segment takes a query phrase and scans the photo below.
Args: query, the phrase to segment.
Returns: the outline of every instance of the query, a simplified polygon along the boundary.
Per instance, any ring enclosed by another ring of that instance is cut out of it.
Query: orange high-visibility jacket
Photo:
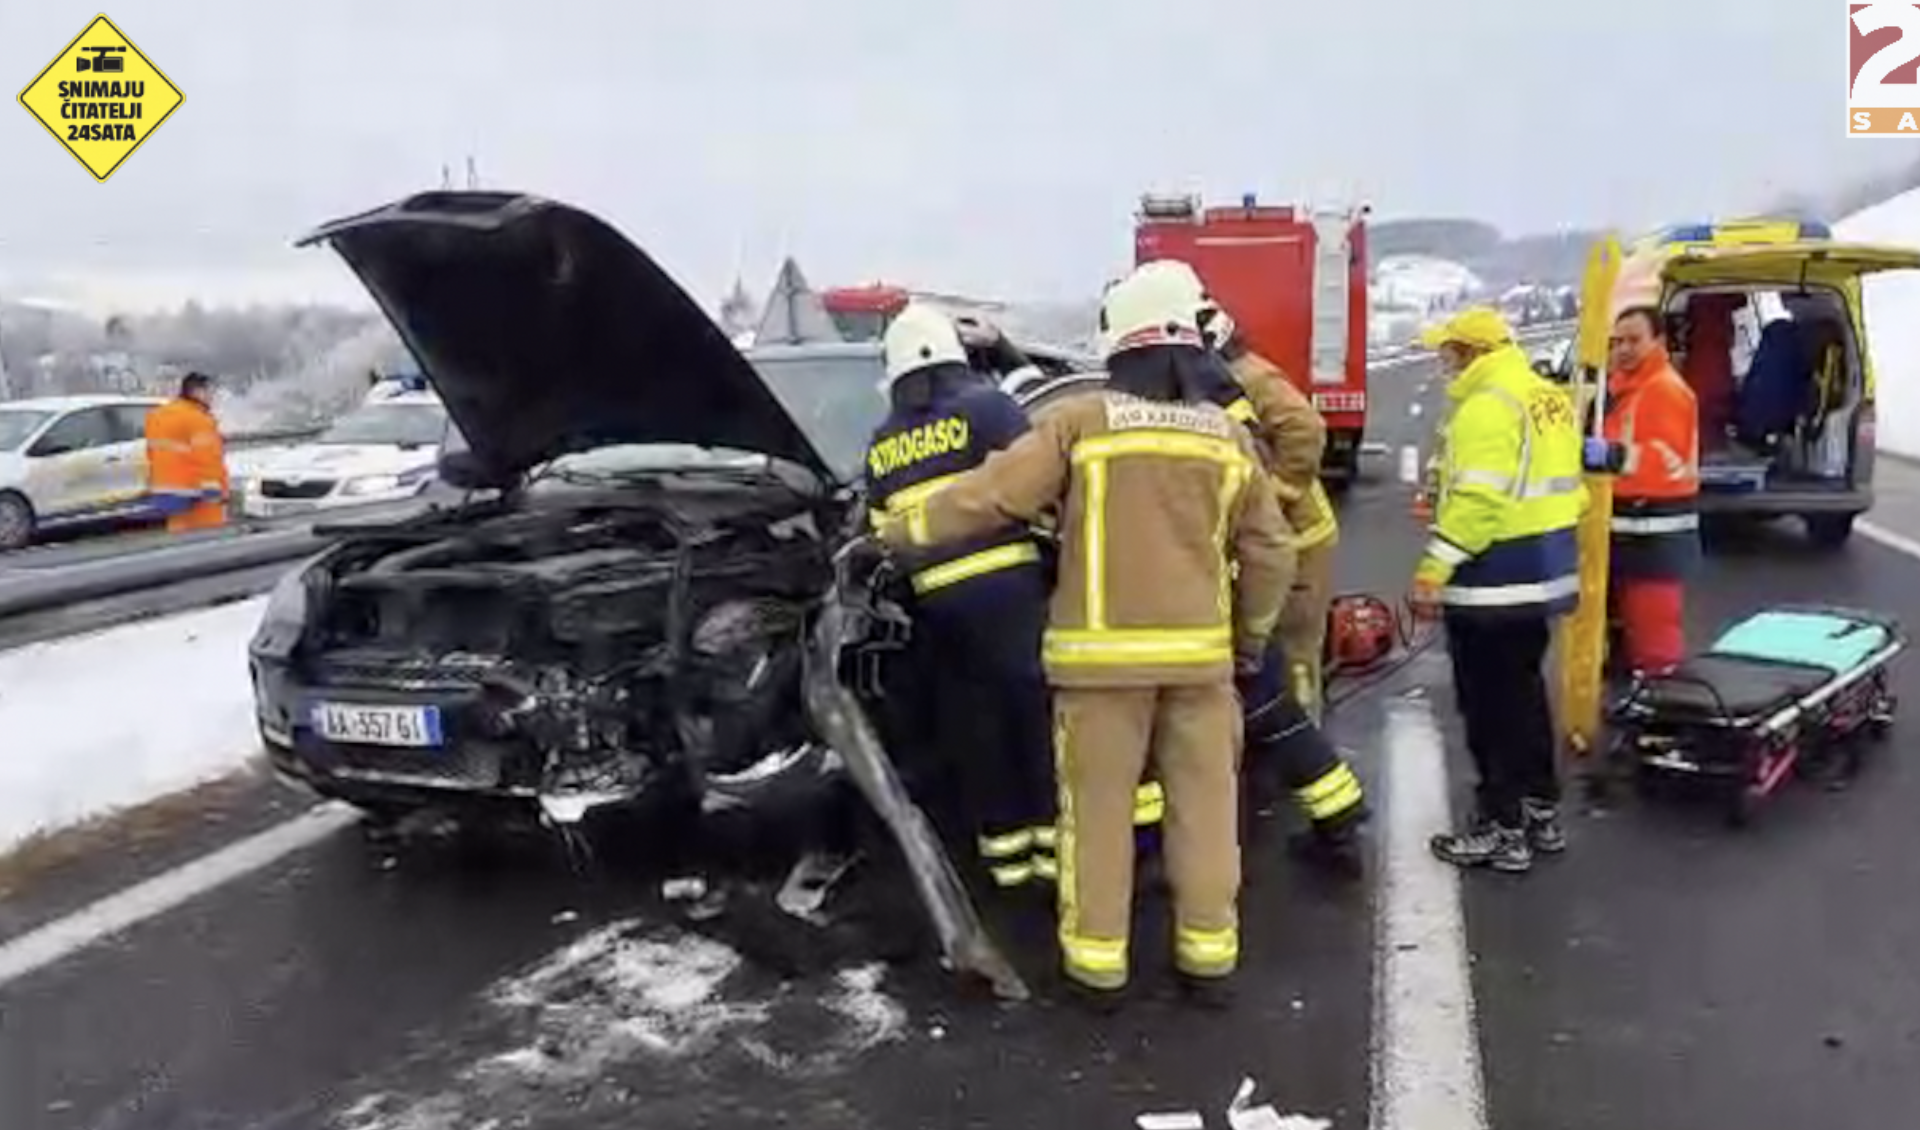
[[[1658,350],[1633,371],[1614,373],[1609,383],[1610,400],[1604,425],[1605,438],[1623,448],[1623,466],[1614,486],[1615,500],[1692,500],[1699,492],[1699,411],[1693,391],[1671,365],[1664,352]]]
[[[149,491],[156,494],[217,494],[168,519],[169,530],[193,529],[221,525],[225,519],[225,498],[230,494],[230,481],[224,458],[224,444],[211,411],[190,398],[178,398],[150,411],[145,424]]]

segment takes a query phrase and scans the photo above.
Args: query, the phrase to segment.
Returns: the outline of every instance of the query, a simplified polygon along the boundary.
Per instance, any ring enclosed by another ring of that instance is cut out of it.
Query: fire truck
[[[1252,349],[1283,369],[1327,420],[1329,434],[1324,466],[1326,477],[1340,483],[1356,476],[1367,408],[1368,273],[1365,226],[1367,207],[1330,212],[1260,204],[1251,193],[1233,207],[1203,207],[1200,196],[1143,195],[1135,229],[1135,264],[1162,259],[1184,260],[1197,271],[1213,298],[1233,317]]]

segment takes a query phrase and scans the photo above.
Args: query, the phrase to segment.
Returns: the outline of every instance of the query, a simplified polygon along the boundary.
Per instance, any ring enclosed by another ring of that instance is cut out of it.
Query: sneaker
[[[1442,861],[1462,867],[1488,867],[1502,872],[1521,873],[1528,871],[1532,864],[1532,851],[1526,831],[1489,824],[1484,827],[1435,836],[1430,842],[1431,851]]]
[[[1528,842],[1533,851],[1548,854],[1558,854],[1567,848],[1567,835],[1561,823],[1558,806],[1550,802],[1530,800],[1523,801],[1523,813]]]

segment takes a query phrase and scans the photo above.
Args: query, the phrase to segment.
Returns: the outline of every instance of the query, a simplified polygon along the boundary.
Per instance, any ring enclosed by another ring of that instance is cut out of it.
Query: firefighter
[[[1150,263],[1107,292],[1100,313],[1110,378],[1104,391],[1064,400],[1041,416],[1030,433],[912,511],[886,520],[879,534],[891,546],[942,544],[1025,523],[1058,506],[1060,565],[1044,646],[1044,665],[1054,689],[1054,733],[1059,783],[1059,938],[1068,982],[1101,1008],[1111,1007],[1128,981],[1134,854],[1131,820],[1135,790],[1151,761],[1167,792],[1165,844],[1173,893],[1176,967],[1197,1003],[1223,1006],[1239,954],[1238,756],[1242,721],[1233,682],[1236,671],[1258,667],[1291,581],[1292,552],[1284,517],[1264,484],[1251,436],[1204,396],[1204,352],[1191,295],[1181,278]]]
[[[1616,317],[1611,340],[1611,369],[1603,430],[1615,469],[1610,589],[1628,665],[1634,674],[1669,673],[1684,658],[1683,585],[1700,556],[1696,503],[1699,487],[1699,422],[1695,395],[1670,362],[1661,314],[1651,307],[1634,307]]]
[[[1016,888],[1049,882],[1054,877],[1053,776],[1048,694],[1040,658],[1048,592],[1037,541],[1025,527],[1005,527],[960,540],[914,561],[910,581],[939,737],[947,762],[959,772],[963,803],[973,818],[979,854],[995,887]],[[953,321],[932,308],[911,303],[890,323],[883,344],[891,408],[867,450],[867,474],[877,526],[886,514],[902,514],[1028,430],[1027,418],[1009,397],[976,379]]]
[[[224,458],[224,444],[211,409],[214,382],[204,373],[190,372],[181,380],[177,398],[153,409],[146,418],[145,431],[149,494],[166,516],[166,529],[173,532],[219,527],[225,523],[230,481]]]
[[[1292,842],[1293,852],[1305,861],[1349,878],[1359,873],[1363,854],[1357,832],[1367,813],[1361,780],[1319,728],[1320,671],[1337,523],[1317,475],[1325,444],[1325,422],[1281,371],[1245,347],[1229,314],[1203,294],[1196,319],[1223,373],[1213,398],[1252,429],[1274,492],[1293,528],[1298,567],[1267,662],[1258,675],[1240,680],[1250,771],[1260,781],[1275,773],[1291,791],[1310,827]],[[1302,664],[1295,657],[1309,648],[1314,661]],[[1319,576],[1302,583],[1310,568]]]
[[[1566,846],[1558,815],[1559,790],[1555,736],[1543,668],[1554,619],[1574,607],[1579,597],[1577,526],[1587,500],[1582,474],[1584,443],[1568,393],[1535,374],[1504,319],[1489,307],[1472,307],[1426,332],[1422,343],[1438,351],[1452,376],[1448,389],[1450,407],[1439,433],[1431,532],[1408,597],[1421,616],[1443,615],[1456,697],[1477,774],[1478,813],[1466,830],[1434,836],[1430,848],[1444,862],[1516,872],[1529,870],[1535,851],[1558,852]]]
[[[1298,563],[1295,583],[1283,613],[1278,636],[1287,661],[1286,673],[1290,692],[1316,723],[1321,721],[1324,678],[1322,666],[1338,529],[1336,514],[1319,476],[1326,444],[1326,421],[1281,369],[1249,348],[1233,319],[1210,298],[1201,308],[1202,332],[1248,398],[1268,445],[1272,483],[1294,532]]]

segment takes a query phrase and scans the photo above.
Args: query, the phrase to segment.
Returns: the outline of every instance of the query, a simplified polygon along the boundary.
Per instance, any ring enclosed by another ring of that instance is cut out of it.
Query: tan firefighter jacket
[[[1269,454],[1268,470],[1286,516],[1294,530],[1295,545],[1300,551],[1337,543],[1338,527],[1335,511],[1320,478],[1327,431],[1324,418],[1278,366],[1250,350],[1240,352],[1227,362],[1232,374],[1245,393],[1255,418],[1249,421]]]
[[[1192,684],[1231,679],[1236,648],[1256,654],[1271,636],[1292,580],[1295,556],[1290,529],[1264,478],[1252,437],[1217,405],[1152,402],[1110,390],[1062,401],[1040,415],[1031,431],[910,510],[886,519],[878,530],[883,541],[901,548],[949,543],[1058,510],[1059,572],[1042,653],[1049,678],[1055,685],[1100,687]]]

